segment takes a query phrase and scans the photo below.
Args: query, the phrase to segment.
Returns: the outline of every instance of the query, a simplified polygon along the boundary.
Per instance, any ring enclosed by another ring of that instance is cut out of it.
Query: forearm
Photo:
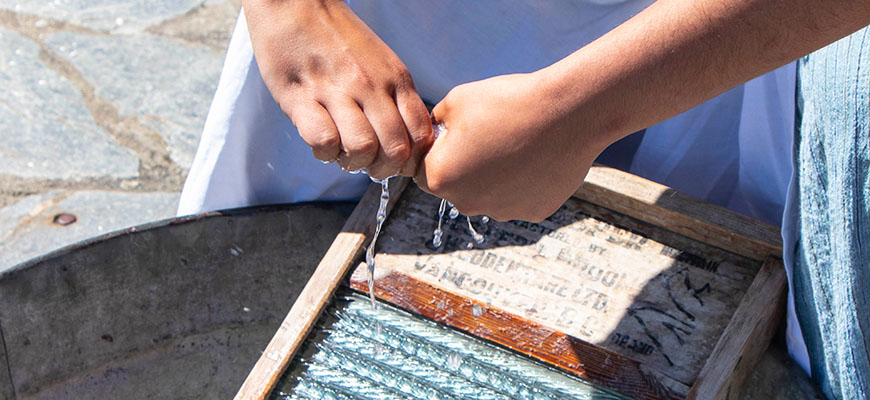
[[[676,115],[733,87],[822,47],[870,23],[870,0],[806,0],[788,1],[766,0],[660,0],[621,26],[557,63],[539,72],[546,95],[554,113],[574,119],[572,124],[584,124],[584,131],[595,130],[597,145],[603,147],[628,134]]]

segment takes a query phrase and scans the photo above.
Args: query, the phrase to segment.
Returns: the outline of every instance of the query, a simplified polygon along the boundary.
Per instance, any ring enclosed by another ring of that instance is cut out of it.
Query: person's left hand
[[[422,189],[451,202],[465,215],[485,214],[502,221],[513,219],[540,221],[555,212],[581,185],[593,161],[609,142],[595,138],[595,133],[575,122],[584,113],[559,102],[543,71],[529,74],[504,75],[455,87],[433,110],[434,121],[444,125],[446,132],[436,139],[417,172],[415,180]]]

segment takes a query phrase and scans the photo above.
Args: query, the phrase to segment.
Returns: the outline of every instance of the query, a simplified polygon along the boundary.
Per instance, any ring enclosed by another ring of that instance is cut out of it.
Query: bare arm
[[[311,146],[315,157],[323,161],[337,160],[347,170],[366,168],[372,177],[382,178],[398,173],[413,175],[417,168],[417,163],[432,142],[432,135],[428,112],[416,91],[408,70],[398,57],[341,0],[244,0],[245,13],[255,56],[263,78],[273,97],[287,116],[294,122],[302,138]]]
[[[670,118],[737,85],[817,49],[870,23],[870,0],[659,0],[624,24],[557,63],[534,73],[502,76],[458,86],[434,109],[435,118],[446,125],[448,133],[435,141],[416,177],[422,187],[452,202],[468,214],[486,213],[498,219],[520,219],[539,220],[548,216],[578,188],[596,156],[611,143],[632,132]]]

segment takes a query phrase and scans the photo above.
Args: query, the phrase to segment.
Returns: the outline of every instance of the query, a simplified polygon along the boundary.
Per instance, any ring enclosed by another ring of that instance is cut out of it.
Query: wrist
[[[542,103],[547,105],[549,114],[563,121],[561,125],[565,126],[570,139],[579,146],[599,152],[622,137],[633,132],[629,118],[619,104],[616,86],[606,87],[606,80],[599,65],[581,60],[582,50],[550,66],[534,72],[536,89],[541,95]]]

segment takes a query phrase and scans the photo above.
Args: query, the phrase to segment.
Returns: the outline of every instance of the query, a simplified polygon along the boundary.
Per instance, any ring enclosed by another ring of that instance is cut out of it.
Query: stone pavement
[[[0,191],[0,271],[31,258],[96,235],[173,216],[182,184],[193,158],[200,133],[219,75],[225,50],[242,0],[115,0],[107,3],[88,0],[0,0]]]

